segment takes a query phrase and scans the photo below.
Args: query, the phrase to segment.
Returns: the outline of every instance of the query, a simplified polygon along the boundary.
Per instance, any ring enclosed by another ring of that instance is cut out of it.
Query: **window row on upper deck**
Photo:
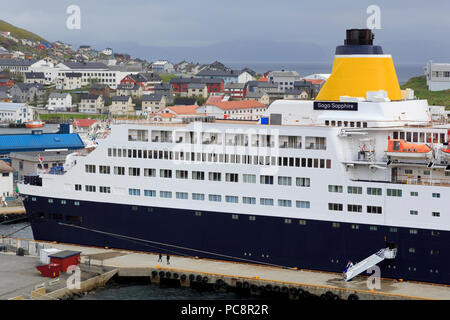
[[[270,147],[271,148],[277,147],[276,142],[278,142],[278,148],[302,149],[303,137],[295,135],[252,134],[248,133],[231,133],[207,132],[185,131],[157,130],[133,129],[128,129],[128,141],[136,141],[149,142],[149,131],[151,131],[150,138],[150,142],[161,143],[175,143],[198,144],[196,143],[206,144],[234,146]],[[305,149],[326,150],[326,137],[305,136],[304,139]]]
[[[224,154],[220,153],[211,153],[189,152],[179,151],[135,149],[117,148],[108,148],[108,157],[119,157],[143,159],[166,160],[184,161],[189,163],[194,162],[224,163],[239,164],[282,166],[291,167],[320,168],[331,169],[331,159],[313,158],[287,157],[281,157],[257,155]]]
[[[393,139],[402,139],[408,142],[421,143],[431,143],[429,142],[438,143],[442,143],[446,142],[445,133],[427,132],[414,132],[416,131],[411,132],[407,131],[408,132],[402,131],[394,131],[392,135]]]

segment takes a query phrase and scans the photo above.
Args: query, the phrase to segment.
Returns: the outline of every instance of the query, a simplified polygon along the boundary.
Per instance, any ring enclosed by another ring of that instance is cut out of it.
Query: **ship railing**
[[[392,183],[405,184],[420,185],[441,186],[450,186],[450,178],[448,179],[444,179],[428,177],[418,176],[400,175],[396,175],[398,176],[392,177],[391,181]]]

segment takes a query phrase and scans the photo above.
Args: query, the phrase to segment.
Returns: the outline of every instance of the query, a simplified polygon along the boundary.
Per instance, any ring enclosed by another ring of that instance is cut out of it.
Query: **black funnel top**
[[[337,46],[335,53],[337,55],[365,54],[383,54],[382,46],[374,46],[373,43],[374,35],[370,29],[347,29],[346,32],[346,38],[343,46]]]
[[[369,29],[350,29],[346,30],[346,38],[344,42],[345,45],[373,45],[373,41],[374,37],[371,30]]]

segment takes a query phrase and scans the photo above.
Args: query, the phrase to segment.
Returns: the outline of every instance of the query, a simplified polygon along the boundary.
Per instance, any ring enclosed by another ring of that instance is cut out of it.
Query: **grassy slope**
[[[400,87],[403,89],[410,88],[414,90],[415,96],[419,98],[428,100],[428,105],[437,105],[446,106],[447,109],[450,109],[450,90],[440,91],[429,91],[426,82],[425,76],[417,76],[419,77],[414,77],[408,80],[405,84]]]
[[[0,20],[0,31],[7,31],[11,32],[11,35],[19,39],[27,39],[43,41],[47,42],[46,40],[35,34],[24,29],[19,28],[8,23],[2,20]]]

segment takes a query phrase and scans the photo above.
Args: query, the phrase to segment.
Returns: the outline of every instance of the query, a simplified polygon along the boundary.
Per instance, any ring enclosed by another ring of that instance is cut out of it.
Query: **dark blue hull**
[[[385,246],[385,241],[396,244],[398,248],[397,257],[393,260],[386,260],[380,263],[382,277],[409,280],[450,284],[450,257],[449,252],[450,232],[444,231],[435,232],[425,229],[418,229],[416,233],[407,228],[391,228],[384,226],[376,226],[377,231],[369,225],[359,224],[358,228],[349,223],[340,223],[338,227],[331,222],[323,221],[291,219],[291,223],[286,223],[284,218],[257,216],[253,222],[245,215],[238,215],[238,219],[233,219],[230,213],[198,211],[153,207],[148,207],[81,201],[76,207],[73,200],[66,200],[66,204],[61,204],[61,199],[53,199],[53,203],[48,203],[48,198],[28,196],[24,203],[31,222],[35,240],[55,241],[67,243],[142,251],[167,253],[223,260],[233,260],[335,272],[342,272],[350,259],[355,263],[362,260]]]

